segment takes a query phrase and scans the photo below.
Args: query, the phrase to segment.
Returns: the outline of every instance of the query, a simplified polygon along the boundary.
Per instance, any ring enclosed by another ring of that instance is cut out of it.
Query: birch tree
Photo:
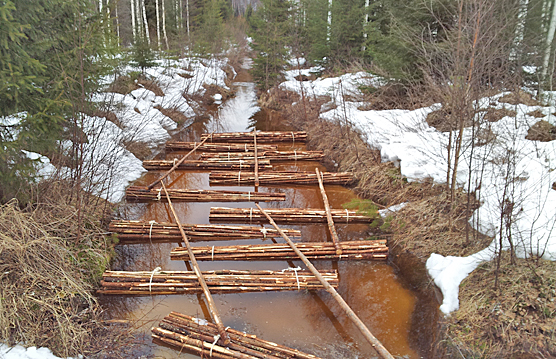
[[[146,0],[141,0],[142,10],[143,24],[145,32],[145,38],[146,36],[147,43],[150,47],[151,44],[150,36],[149,34],[149,30],[146,12],[145,1]]]
[[[157,49],[160,49],[161,45],[161,41],[160,24],[159,2],[159,1],[160,0],[155,0],[156,19],[156,23],[157,43]]]
[[[547,6],[548,9],[551,9],[550,23],[548,29],[546,33],[544,50],[542,66],[541,75],[541,81],[546,82],[547,78],[549,63],[552,51],[552,45],[554,38],[556,27],[556,6],[553,2],[552,6]]]

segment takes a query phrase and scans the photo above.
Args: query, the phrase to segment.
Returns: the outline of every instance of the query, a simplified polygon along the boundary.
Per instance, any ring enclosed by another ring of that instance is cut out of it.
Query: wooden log
[[[257,141],[256,130],[255,128],[253,137],[254,141],[254,157],[255,163],[254,180],[254,184],[257,191],[258,188],[260,183],[259,180],[259,161],[258,156]]]
[[[259,174],[259,180],[261,184],[268,185],[318,185],[318,180],[316,174],[312,172],[284,171],[267,171]],[[228,186],[238,186],[253,185],[255,181],[254,173],[248,172],[214,171],[209,174],[209,181],[211,186],[223,185]],[[350,173],[333,173],[327,172],[323,174],[323,180],[325,184],[331,184],[346,185],[352,183],[355,177]]]
[[[234,293],[272,291],[311,290],[323,289],[322,285],[311,272],[289,268],[282,271],[260,270],[251,271],[243,270],[225,270],[203,271],[202,274],[211,293]],[[100,294],[122,295],[198,294],[202,292],[195,271],[160,271],[152,272],[144,271],[138,272],[116,271],[106,271],[103,275],[100,289],[96,292]],[[322,271],[321,273],[333,286],[338,287],[338,276],[337,271]]]
[[[170,189],[169,189],[168,191],[172,200],[182,202],[253,202],[276,201],[285,201],[285,193],[254,192],[225,191],[207,190]],[[126,189],[126,199],[129,201],[140,202],[159,201],[166,202],[161,195],[161,189],[147,189],[147,187],[131,186]]]
[[[306,132],[261,132],[257,132],[258,142],[261,143],[274,143],[283,142],[302,143],[306,142],[307,138]],[[201,137],[202,140],[208,137],[208,142],[219,142],[242,143],[253,143],[253,132],[235,132],[233,133],[223,133],[203,134]]]
[[[190,263],[193,268],[201,288],[203,292],[212,318],[217,326],[219,335],[215,341],[222,345],[226,345],[230,342],[223,323],[206,282],[196,260],[194,253],[192,252],[192,248],[186,235],[181,225],[178,217],[173,207],[170,196],[163,182],[161,182],[166,198],[175,221],[179,229],[187,251]]]
[[[244,143],[240,144],[236,143],[204,143],[195,150],[198,152],[208,152],[212,153],[225,152],[254,152],[254,145],[249,143]],[[175,151],[181,151],[190,150],[196,147],[200,143],[194,142],[170,142],[166,144],[166,150]],[[276,151],[278,146],[274,145],[264,145],[258,144],[257,149],[261,151]]]
[[[297,224],[310,223],[326,223],[326,211],[318,209],[290,208],[282,209],[265,209],[270,214],[277,223]],[[258,209],[246,208],[211,207],[210,213],[209,217],[210,221],[227,222],[260,223],[269,223],[267,219]],[[336,223],[344,223],[348,224],[355,223],[370,223],[373,219],[369,217],[358,214],[353,210],[349,210],[331,209],[331,215]]]
[[[191,151],[184,156],[169,169],[165,174],[160,177],[155,181],[148,186],[149,190],[150,189],[154,188],[157,184],[161,182],[180,166],[185,160],[201,146],[206,142],[206,139],[194,147]]]
[[[278,226],[271,216],[256,203],[257,208],[266,216],[269,221],[282,236],[291,248],[307,267],[322,283],[328,293],[332,295],[332,296],[344,311],[348,317],[358,328],[368,341],[382,358],[387,359],[394,359],[392,355],[389,352],[382,344],[371,332],[333,287],[329,285],[325,279],[321,276],[318,271],[304,254]]]
[[[258,158],[262,160],[268,160],[272,162],[297,161],[321,161],[324,157],[324,153],[321,151],[297,151],[258,151]],[[254,152],[240,152],[236,153],[228,152],[226,153],[218,153],[202,154],[199,159],[207,161],[230,160],[253,160],[255,155]]]
[[[338,254],[333,243],[325,242],[309,242],[297,243],[297,246],[302,253],[309,258],[317,259],[338,260],[361,260],[365,259],[382,260],[386,260],[388,256],[388,249],[386,245],[386,240],[369,240],[365,241],[355,241],[339,242],[338,245],[341,250],[341,255]],[[215,260],[288,260],[297,258],[295,252],[286,244],[280,244],[241,245],[225,246],[211,246],[195,247],[191,249],[198,261],[206,260],[210,261]],[[187,251],[178,247],[171,250],[171,260],[185,260],[189,259]]]
[[[253,171],[255,167],[255,162],[252,158],[251,160],[213,161],[206,161],[198,160],[184,161],[176,168],[179,170],[220,170],[243,171]],[[168,160],[145,160],[143,163],[143,167],[148,170],[166,170],[174,167],[174,161]],[[262,160],[258,162],[260,170],[271,170],[272,166],[269,160]]]
[[[162,320],[157,328],[152,329],[153,337],[158,339],[163,338],[169,339],[163,342],[179,349],[191,350],[202,357],[211,358],[235,358],[236,353],[240,353],[243,355],[248,355],[252,358],[265,359],[319,359],[318,357],[256,337],[257,336],[238,331],[230,328],[226,329],[230,339],[230,342],[226,348],[219,347],[217,351],[215,345],[211,354],[210,349],[213,346],[214,338],[218,333],[215,325],[204,320],[192,317],[176,312],[172,312]],[[225,350],[237,352],[232,354],[226,352]]]
[[[339,246],[339,238],[335,228],[334,222],[331,213],[331,211],[327,195],[324,188],[323,181],[321,177],[321,173],[318,168],[315,168],[316,175],[317,177],[321,195],[324,205],[326,213],[327,223],[336,251],[339,256],[342,254],[342,250]]]
[[[110,222],[109,231],[118,234],[119,244],[124,244],[172,242],[179,242],[182,240],[180,232],[176,224],[164,222],[162,223],[140,221],[119,220]],[[251,226],[198,225],[183,224],[181,225],[191,242],[250,239],[257,239],[274,238],[281,235],[274,229]],[[285,230],[288,235],[295,237],[300,237],[300,230]]]

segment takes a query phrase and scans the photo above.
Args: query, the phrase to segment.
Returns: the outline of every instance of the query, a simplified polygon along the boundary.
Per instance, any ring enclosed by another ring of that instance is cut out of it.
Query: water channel
[[[233,294],[215,294],[214,298],[225,325],[291,347],[326,358],[376,358],[376,353],[350,321],[346,317],[329,294],[323,290],[315,291],[270,292]],[[416,302],[416,296],[402,285],[394,269],[384,262],[362,261],[313,261],[318,269],[338,269],[340,281],[339,293],[369,327],[371,331],[394,355],[406,358],[420,358],[416,348],[410,347],[410,326]],[[103,297],[102,300],[113,318],[126,318],[140,324],[145,344],[140,353],[149,357],[166,358],[197,358],[150,342],[150,328],[171,311],[175,311],[211,320],[202,295],[175,295],[146,297]],[[218,132],[263,130],[291,130],[282,120],[258,110],[253,82],[235,82],[236,96],[225,103],[212,115],[200,118],[173,139],[184,141],[199,141],[200,134],[214,131]],[[117,258],[113,270],[152,270],[157,267],[167,270],[187,270],[184,261],[170,261],[169,252],[178,243],[148,244],[117,246]],[[286,201],[261,203],[261,207],[288,208],[324,208],[317,185],[316,186],[260,187],[261,192],[286,192]],[[174,203],[183,224],[208,224],[210,206],[250,208],[252,203],[214,203]],[[263,269],[280,270],[293,266],[304,266],[300,261],[224,261],[220,262],[200,262],[201,270],[222,269]],[[163,203],[128,204],[123,212],[124,218],[160,222],[173,222],[168,206]],[[208,189],[208,172],[176,172],[170,176],[166,186],[173,188]],[[302,241],[331,241],[325,224],[283,227],[302,230]],[[336,208],[356,197],[352,191],[340,186],[325,186],[332,209]],[[368,225],[337,225],[340,240],[358,240],[367,238]],[[315,166],[326,170],[316,162],[300,162],[274,166],[276,170],[296,169],[302,171],[314,171]],[[160,172],[148,173],[134,184],[147,185],[160,176]],[[219,242],[215,245],[256,244],[261,240]],[[212,189],[254,191],[254,187],[211,187]],[[306,148],[300,144],[292,146],[279,146],[281,150]],[[181,157],[184,153],[161,154],[169,159]]]

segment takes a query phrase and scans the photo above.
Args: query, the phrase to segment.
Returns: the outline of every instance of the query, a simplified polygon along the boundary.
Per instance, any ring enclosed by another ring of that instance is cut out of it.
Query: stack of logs
[[[167,189],[172,201],[181,202],[255,202],[278,201],[285,201],[285,193],[254,192],[225,191],[207,190],[171,189]],[[130,186],[126,191],[126,200],[136,202],[158,201],[162,200],[161,189],[148,189],[147,187],[135,186]]]
[[[256,133],[256,141],[259,143],[272,143],[287,142],[296,143],[294,142],[303,143],[307,141],[307,132],[267,132],[261,131]],[[201,136],[201,140],[208,139],[208,142],[242,143],[254,143],[255,132],[233,132],[229,133],[222,133],[204,134]]]
[[[234,358],[245,359],[321,359],[313,355],[304,353],[300,351],[258,338],[254,335],[247,334],[230,328],[225,329],[230,341],[225,347],[213,343],[219,334],[217,326],[205,320],[196,318],[175,312],[171,312],[168,316],[163,319],[159,326],[151,329],[153,338],[182,351],[191,352],[205,358],[230,359]]]
[[[289,223],[293,224],[306,223],[327,223],[326,210],[295,208],[284,208],[282,209],[266,209],[265,211],[274,219],[276,223]],[[211,207],[209,221],[230,222],[259,223],[268,223],[268,219],[257,209],[245,208]],[[370,223],[373,219],[367,216],[362,215],[352,210],[347,210],[331,209],[331,214],[335,223]]]
[[[307,185],[311,185],[318,184],[316,173],[312,172],[290,171],[269,171],[258,174],[259,184],[273,184],[284,185],[288,184]],[[210,173],[209,178],[210,185],[254,185],[255,181],[255,175],[251,172],[238,172],[216,171]],[[322,178],[325,184],[329,184],[346,185],[354,181],[353,175],[349,173],[336,173],[324,172]]]
[[[203,271],[202,273],[209,288],[212,293],[235,293],[273,291],[312,290],[323,289],[322,285],[312,273],[308,271],[287,269],[282,271],[260,270],[251,271],[245,270],[225,270]],[[101,287],[98,291],[99,294],[122,295],[158,295],[181,294],[192,294],[203,293],[194,271],[162,271],[146,272],[106,271],[101,281]],[[338,287],[338,271],[320,271],[332,287]]]

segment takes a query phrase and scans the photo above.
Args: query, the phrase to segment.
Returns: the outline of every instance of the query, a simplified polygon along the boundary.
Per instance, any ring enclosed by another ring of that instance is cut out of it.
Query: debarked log
[[[287,268],[281,271],[263,270],[225,270],[203,271],[202,274],[211,293],[229,293],[300,290],[316,290],[324,288],[318,280],[311,272],[297,268]],[[152,295],[183,294],[195,294],[203,292],[194,271],[139,271],[135,272],[123,271],[104,271],[101,283],[101,288],[96,292],[100,294],[123,295]],[[321,273],[332,286],[338,287],[338,275],[336,271],[321,271]]]
[[[190,352],[205,358],[228,359],[232,358],[249,359],[321,359],[315,356],[259,338],[255,335],[245,333],[229,328],[225,328],[231,342],[225,347],[213,344],[214,338],[218,333],[216,325],[205,320],[174,312],[172,312],[160,322],[159,326],[151,329],[153,338],[182,351]]]
[[[109,231],[118,234],[119,244],[123,244],[173,242],[181,242],[182,238],[179,230],[177,224],[164,222],[160,223],[153,221],[148,222],[142,221],[120,220],[110,222]],[[182,227],[191,242],[229,240],[252,239],[260,239],[280,237],[280,234],[274,229],[262,227],[250,226],[203,225],[182,224]],[[300,237],[300,230],[284,230],[289,236],[296,237]]]
[[[261,131],[256,134],[258,143],[267,143],[290,142],[294,143],[297,142],[302,143],[307,141],[307,133],[303,131],[293,132],[265,132]],[[202,140],[208,137],[208,142],[212,142],[249,143],[254,143],[254,132],[231,132],[229,133],[221,133],[203,134],[201,137]]]
[[[203,143],[197,150],[197,152],[211,152],[215,153],[222,152],[253,152],[255,148],[253,144],[249,143],[244,143],[240,144],[236,143]],[[170,142],[166,144],[166,150],[178,151],[182,151],[191,150],[197,146],[198,142]],[[257,149],[260,151],[276,151],[278,146],[274,145],[257,145]]]
[[[320,151],[262,151],[258,150],[258,157],[259,161],[268,160],[272,162],[289,161],[305,161],[309,160],[314,161],[321,161],[324,157],[324,153]],[[207,161],[222,161],[226,160],[230,161],[245,160],[254,160],[255,155],[254,152],[236,153],[211,153],[202,154],[199,159]]]
[[[307,258],[314,259],[339,260],[361,260],[365,259],[382,260],[386,260],[388,255],[388,248],[386,245],[386,240],[366,240],[364,241],[349,241],[339,242],[338,245],[341,250],[341,255],[338,254],[333,243],[323,242],[301,242],[295,244],[299,249]],[[196,247],[192,248],[194,256],[200,261],[204,260],[208,261],[217,260],[288,260],[297,259],[298,257],[289,245],[280,243],[278,244],[244,245],[224,246],[214,246]],[[171,260],[189,260],[188,252],[181,247],[171,250]]]
[[[278,223],[294,224],[313,223],[327,223],[326,210],[314,209],[292,208],[273,209],[264,210]],[[257,209],[245,208],[211,207],[209,219],[215,222],[231,222],[254,223],[268,223],[267,218]],[[333,218],[336,223],[344,223],[348,224],[359,223],[370,223],[374,220],[370,217],[359,214],[353,210],[330,209]]]
[[[318,180],[315,172],[279,171],[268,171],[259,174],[259,183],[262,185],[288,185],[292,184],[299,185],[318,185]],[[236,186],[253,185],[255,181],[255,175],[251,172],[212,171],[209,176],[209,182],[211,186],[223,185],[228,186]],[[324,184],[329,184],[346,185],[354,181],[354,176],[350,173],[335,173],[325,172],[323,175]]]
[[[285,201],[285,193],[255,192],[226,191],[208,190],[171,189],[168,189],[169,195],[173,201],[182,202],[254,202],[277,201]],[[150,190],[146,187],[138,186],[131,186],[126,189],[126,198],[128,201],[141,202],[158,201],[167,202],[158,187]]]
[[[255,163],[254,159],[246,160],[238,159],[240,160],[233,160],[229,161],[225,160],[219,161],[211,161],[195,160],[185,161],[178,166],[176,170],[220,170],[243,171],[254,171]],[[143,167],[148,170],[166,170],[170,169],[174,166],[175,162],[170,160],[145,160],[143,163]],[[258,161],[259,170],[271,170],[272,166],[269,160]]]

